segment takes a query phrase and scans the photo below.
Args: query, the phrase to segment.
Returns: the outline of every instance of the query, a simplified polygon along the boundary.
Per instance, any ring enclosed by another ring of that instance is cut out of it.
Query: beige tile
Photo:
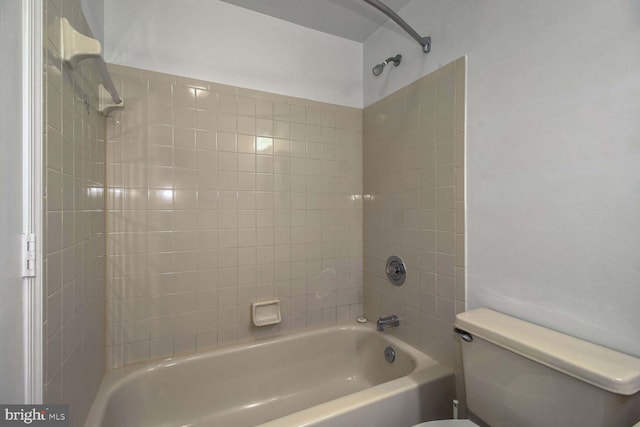
[[[268,93],[264,92],[258,90],[246,88],[239,87],[238,86],[237,91],[238,96],[254,99],[259,99],[267,94]]]
[[[435,195],[436,207],[439,209],[454,209],[455,207],[454,194],[454,190],[452,186],[450,187],[441,187],[435,189]]]
[[[274,115],[274,109],[273,102],[269,100],[265,99],[257,99],[256,102],[256,107],[255,114],[257,117],[261,117],[271,119],[273,119]]]
[[[436,226],[438,231],[449,231],[454,232],[454,210],[450,209],[439,209],[435,211],[436,213]]]
[[[264,155],[273,155],[273,138],[267,137],[260,137],[260,136],[256,138],[256,153]]]
[[[237,101],[237,112],[239,115],[250,116],[256,116],[256,101],[254,98],[250,98],[242,96],[238,96]]]
[[[201,129],[209,131],[216,131],[217,127],[217,116],[215,111],[203,110],[196,110],[196,115],[195,128]]]
[[[237,117],[236,115],[223,112],[219,112],[217,116],[217,127],[219,131],[230,132],[235,133],[237,130]]]
[[[174,209],[179,210],[194,210],[197,208],[198,194],[196,190],[182,189],[184,190],[174,190]]]
[[[207,279],[208,283],[216,277],[213,273],[217,272],[218,264],[217,254],[217,250],[199,250],[197,253],[197,257],[196,261],[198,270],[206,272]]]
[[[196,89],[196,109],[202,110],[215,111],[217,102],[217,94],[208,90]]]
[[[202,350],[210,348],[217,346],[218,342],[218,331],[215,329],[211,330],[199,331],[198,330],[196,338],[196,346],[197,350]]]
[[[196,150],[192,149],[184,149],[174,148],[174,154],[173,165],[175,168],[188,169],[196,169]]]
[[[419,98],[420,120],[420,125],[424,126],[435,123],[436,113],[436,84],[430,79],[424,79],[419,82]]]
[[[149,105],[148,111],[149,119],[149,123],[153,124],[173,126],[173,109],[171,104],[160,104],[153,103]]]
[[[150,145],[173,146],[173,127],[169,126],[165,126],[151,125],[148,129],[148,140]]]
[[[455,236],[453,232],[444,232],[437,231],[437,240],[436,251],[439,253],[443,253],[452,255],[456,255],[456,240]]]
[[[273,112],[275,120],[290,121],[290,109],[288,104],[281,102],[274,102],[273,106],[274,108]]]
[[[174,193],[172,190],[162,189],[149,189],[149,209],[154,210],[168,210],[173,209],[173,201]]]
[[[438,144],[436,146],[436,164],[441,165],[454,163],[454,145],[453,141],[448,143]]]
[[[294,105],[290,105],[289,115],[289,119],[291,122],[298,123],[306,123],[306,109],[303,105],[299,105],[293,104]]]
[[[420,197],[421,205],[421,209],[436,209],[436,197],[435,188],[422,188]]]
[[[238,173],[237,190],[242,192],[249,191],[255,191],[257,186],[256,185],[256,177],[255,173]]]
[[[208,82],[208,90],[218,92],[219,96],[221,94],[236,95],[238,92],[238,88],[233,86],[225,85],[217,83],[212,82]]]
[[[217,170],[222,171],[237,171],[237,157],[238,155],[234,152],[222,152],[218,152],[217,161],[218,159]]]
[[[170,167],[150,167],[147,172],[148,174],[148,182],[150,187],[155,188],[163,188],[168,189],[172,188],[173,184],[173,169]]]
[[[430,189],[436,187],[436,168],[432,167],[423,167],[420,171],[420,187],[424,189]]]
[[[464,202],[465,198],[465,169],[461,167],[459,168],[455,168],[455,198],[456,202]]]
[[[447,187],[454,186],[455,180],[455,174],[453,164],[448,164],[446,165],[440,165],[436,167],[436,178],[435,183],[436,187]]]
[[[189,108],[176,105],[174,108],[174,125],[178,127],[187,128],[196,128],[196,110],[193,108]],[[200,112],[203,114],[211,114],[209,113]]]
[[[256,135],[256,121],[255,117],[246,116],[242,116],[238,115],[237,118],[237,129],[238,133],[242,134],[251,135]]]
[[[189,334],[179,335],[174,335],[173,342],[174,354],[186,354],[195,352],[196,348],[196,336],[194,332]]]
[[[177,85],[188,86],[197,89],[207,89],[208,87],[209,86],[207,82],[200,80],[180,76],[176,76],[176,83]]]
[[[173,164],[173,150],[171,147],[155,146],[148,146],[148,157],[147,161],[149,166],[162,167],[171,167]]]
[[[207,171],[213,171],[217,170],[217,153],[214,151],[209,151],[197,150],[196,155],[196,165],[198,170]]]
[[[252,210],[256,209],[256,197],[254,191],[238,191],[238,209],[243,209]]]
[[[256,172],[256,156],[252,154],[238,154],[237,159],[237,168],[238,172]]]
[[[459,202],[456,202],[455,219],[455,229],[456,233],[461,234],[465,234],[465,205],[463,201]]]
[[[255,153],[256,147],[256,137],[249,135],[237,135],[237,151],[240,153]]]
[[[198,209],[205,210],[212,210],[217,208],[218,198],[218,192],[215,190],[207,190],[199,189],[197,195],[197,205]]]
[[[455,156],[455,163],[456,167],[460,167],[465,166],[465,134],[458,134],[455,138],[454,146]]]
[[[255,129],[256,135],[260,136],[273,137],[274,135],[274,123],[272,119],[257,118],[255,124]]]
[[[237,209],[237,191],[228,191],[231,189],[225,189],[224,186],[220,186],[222,191],[218,191],[218,208],[221,210],[233,210]],[[219,216],[219,226],[224,228],[233,227],[237,227],[237,216],[234,212],[234,216],[231,218],[224,216]],[[228,221],[232,219],[234,221],[231,223]],[[222,175],[223,173],[218,174]]]
[[[293,157],[305,157],[306,155],[306,142],[303,140],[291,140],[290,143],[290,152]]]
[[[461,234],[457,234],[455,237],[456,246],[455,250],[456,260],[456,267],[466,267],[465,248],[465,235]]]
[[[149,341],[141,341],[124,345],[124,364],[130,364],[143,361],[149,359]]]
[[[190,108],[192,109],[196,107],[196,96],[197,90],[191,87],[180,85],[173,85],[173,105],[180,107]]]
[[[464,268],[456,267],[455,272],[456,294],[456,299],[462,301],[466,300],[466,272]]]
[[[465,103],[461,101],[457,101],[455,108],[455,114],[454,119],[455,125],[455,136],[462,135],[466,132],[466,116],[465,111],[466,107]]]

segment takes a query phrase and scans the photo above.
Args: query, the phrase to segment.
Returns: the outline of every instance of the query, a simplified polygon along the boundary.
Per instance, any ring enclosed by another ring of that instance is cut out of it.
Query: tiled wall
[[[108,301],[107,356],[111,367],[203,349],[281,332],[353,319],[362,313],[362,110],[325,104],[113,65],[110,69],[126,99],[125,111],[114,113],[108,124],[108,184],[107,253]],[[282,300],[283,322],[280,326],[257,329],[250,325],[250,304],[254,301],[274,297]]]
[[[104,308],[105,304],[105,226],[104,203],[105,164],[105,120],[96,110],[97,103],[98,75],[89,61],[81,62],[75,70],[67,70],[60,65],[58,36],[51,29],[58,17],[65,16],[76,29],[85,34],[90,34],[80,8],[80,0],[45,1],[44,64],[45,125],[44,222],[45,234],[44,245],[45,294],[44,331],[44,402],[70,404],[71,425],[82,425],[105,370]]]
[[[455,366],[457,344],[452,330],[455,314],[465,308],[464,204],[465,58],[460,58],[365,109],[364,120],[364,294],[365,313],[371,320],[383,315],[396,314],[401,317],[400,327],[391,332],[449,366]],[[385,261],[391,254],[403,257],[408,269],[406,282],[400,287],[392,286],[385,274]]]

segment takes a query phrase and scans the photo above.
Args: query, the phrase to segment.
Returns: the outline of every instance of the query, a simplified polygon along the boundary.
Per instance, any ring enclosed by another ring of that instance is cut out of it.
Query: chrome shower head
[[[377,77],[377,76],[381,75],[385,66],[386,66],[386,63],[380,63],[373,67],[372,71],[373,75]]]
[[[399,53],[394,57],[390,57],[386,59],[383,63],[377,64],[377,65],[373,67],[372,72],[375,77],[380,76],[383,71],[384,67],[390,62],[393,62],[394,66],[399,66],[401,62],[402,57]]]

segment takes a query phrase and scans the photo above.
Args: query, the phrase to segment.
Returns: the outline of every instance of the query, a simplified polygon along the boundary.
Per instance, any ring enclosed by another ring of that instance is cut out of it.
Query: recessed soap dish
[[[276,299],[269,300],[252,303],[251,307],[252,309],[252,316],[253,324],[258,327],[273,325],[281,323],[280,300]]]

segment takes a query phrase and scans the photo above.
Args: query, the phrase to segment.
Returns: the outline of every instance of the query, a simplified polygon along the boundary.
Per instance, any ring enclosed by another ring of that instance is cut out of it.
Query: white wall
[[[112,63],[217,82],[232,85],[354,107],[362,107],[362,44],[309,29],[215,0],[112,0],[105,3],[105,36],[106,60]]]
[[[0,341],[3,347],[0,353],[0,370],[2,377],[0,384],[0,400],[3,404],[16,403],[24,403],[25,389],[25,378],[23,320],[23,283],[21,267],[21,237],[23,228],[21,179],[22,175],[22,68],[21,59],[22,35],[22,2],[16,1],[0,2],[0,53],[6,58],[15,58],[10,61],[4,61],[0,67],[3,77],[0,81],[0,99],[13,101],[1,103],[0,109],[0,191],[3,201],[0,211]]]
[[[87,22],[95,38],[101,42],[104,50],[104,0],[81,0],[81,8]]]
[[[367,105],[461,55],[468,55],[467,140],[467,287],[469,307],[488,306],[640,357],[638,330],[640,323],[640,76],[640,2],[636,0],[579,0],[529,2],[506,0],[435,0],[427,2],[415,0],[400,12],[419,32],[433,36],[433,52],[424,56],[418,45],[389,23],[364,44],[364,98]],[[376,62],[399,52],[406,56],[400,68],[386,70],[381,78],[374,79],[369,71]]]

